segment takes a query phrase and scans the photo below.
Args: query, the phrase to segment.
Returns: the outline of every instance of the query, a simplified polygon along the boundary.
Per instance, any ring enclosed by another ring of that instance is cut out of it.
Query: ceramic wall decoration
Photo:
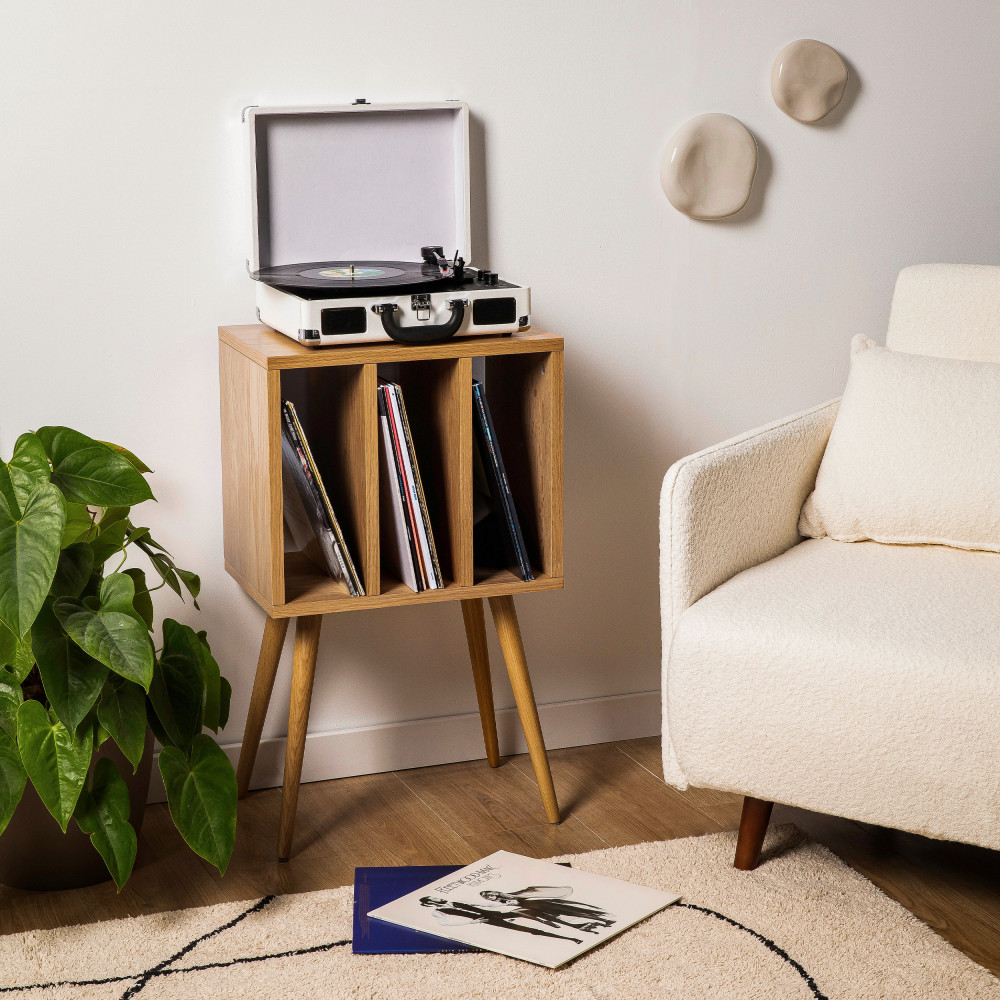
[[[813,123],[823,118],[839,104],[844,95],[848,78],[848,69],[843,59],[835,49],[825,43],[810,39],[800,39],[784,47],[774,61],[771,74],[771,88],[774,101],[781,110],[794,119],[803,123]]]
[[[750,131],[737,119],[721,113],[710,113],[693,118],[682,126],[671,138],[661,166],[661,184],[670,203],[679,211],[697,220],[716,220],[731,216],[743,208],[749,197],[758,161],[756,141]]]

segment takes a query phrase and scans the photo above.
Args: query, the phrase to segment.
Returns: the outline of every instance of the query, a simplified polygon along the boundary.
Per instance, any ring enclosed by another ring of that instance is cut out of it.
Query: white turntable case
[[[469,109],[462,101],[387,105],[361,104],[315,107],[251,107],[246,112],[250,143],[253,243],[250,270],[304,262],[380,260],[419,261],[420,247],[440,245],[448,258],[457,253],[468,261],[471,249],[469,142]],[[379,294],[339,300],[334,289],[326,299],[306,299],[257,281],[257,306],[261,321],[301,341],[315,345],[389,339],[378,322],[369,322],[369,332],[316,339],[322,311],[332,303],[366,306],[395,302],[406,326],[419,324],[411,311],[410,295]],[[516,296],[519,320],[531,314],[528,288],[475,288],[476,297]],[[441,323],[450,313],[455,290],[430,293],[430,323]],[[458,335],[507,333],[526,328],[526,323],[473,327],[467,317]]]

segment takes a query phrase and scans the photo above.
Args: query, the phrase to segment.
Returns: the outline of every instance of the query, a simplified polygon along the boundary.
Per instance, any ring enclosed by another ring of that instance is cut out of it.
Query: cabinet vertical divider
[[[271,573],[270,585],[275,601],[285,601],[284,538],[282,480],[281,436],[281,390],[280,373],[268,371],[266,381],[267,451],[268,483],[269,487],[268,526]]]
[[[450,487],[448,501],[451,507],[452,546],[455,580],[459,586],[472,586],[474,582],[472,450],[473,443],[472,406],[472,358],[460,358],[455,365],[453,398],[455,402],[452,427],[452,467],[449,478]]]
[[[547,410],[545,466],[539,470],[540,479],[546,484],[543,537],[545,546],[542,553],[545,572],[552,576],[563,577],[563,478],[564,356],[562,352],[551,352],[543,369],[545,404]]]
[[[361,560],[366,591],[369,596],[376,596],[381,593],[379,483],[379,437],[377,391],[378,380],[377,365],[371,363],[363,365],[359,399],[358,431],[360,438],[358,445],[360,466],[358,470],[364,482],[364,527],[361,536]]]

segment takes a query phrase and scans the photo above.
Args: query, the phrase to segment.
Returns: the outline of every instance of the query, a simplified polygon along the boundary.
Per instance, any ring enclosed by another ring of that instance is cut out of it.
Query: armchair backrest
[[[925,264],[906,267],[898,275],[893,298],[886,343],[891,350],[966,360],[1000,362],[1000,266],[944,264]]]

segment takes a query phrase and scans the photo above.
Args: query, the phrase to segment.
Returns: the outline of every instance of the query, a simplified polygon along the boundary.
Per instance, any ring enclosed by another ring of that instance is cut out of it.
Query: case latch
[[[431,315],[430,310],[431,303],[429,294],[415,294],[411,296],[411,308],[416,314],[417,321],[428,321]]]

